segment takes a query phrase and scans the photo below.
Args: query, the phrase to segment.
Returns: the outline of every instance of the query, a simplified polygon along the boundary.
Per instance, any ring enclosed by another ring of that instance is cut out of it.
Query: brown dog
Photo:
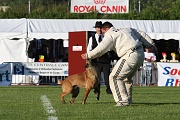
[[[71,93],[72,94],[72,98],[70,99],[70,103],[73,104],[75,100],[79,93],[79,87],[81,88],[85,88],[84,99],[83,97],[82,104],[85,104],[87,98],[90,91],[94,88],[97,93],[97,98],[99,101],[100,91],[100,82],[98,73],[96,67],[92,66],[91,61],[89,60],[87,60],[86,69],[83,73],[75,74],[68,77],[64,80],[58,80],[58,84],[62,85],[62,89],[63,91],[60,95],[61,100],[63,104],[65,103],[64,96],[65,96]]]

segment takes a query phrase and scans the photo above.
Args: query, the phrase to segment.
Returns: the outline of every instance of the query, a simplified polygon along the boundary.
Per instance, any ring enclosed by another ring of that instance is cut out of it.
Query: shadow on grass
[[[97,102],[86,102],[85,104],[91,105],[91,104],[104,104],[104,105],[107,105],[107,104],[115,104],[115,102],[99,102],[98,100]],[[82,104],[81,102],[75,102],[74,104]],[[71,104],[70,102],[68,103],[67,101],[65,104]],[[73,105],[73,104],[72,105]]]
[[[167,105],[169,104],[170,106],[171,104],[174,105],[172,104],[177,105],[179,104],[180,106],[180,102],[170,102],[168,103],[134,103],[131,105],[136,106],[143,105],[150,106],[154,106]]]
[[[131,105],[136,106],[144,105],[147,106],[154,106],[167,105],[169,104],[170,106],[171,104],[174,105],[172,104],[177,105],[179,104],[180,106],[180,102],[172,102],[170,103],[134,103]],[[114,102],[96,102],[90,103],[92,102],[88,102],[84,104],[106,104],[104,105],[111,104],[117,104]],[[82,104],[80,103],[75,103],[78,104]]]

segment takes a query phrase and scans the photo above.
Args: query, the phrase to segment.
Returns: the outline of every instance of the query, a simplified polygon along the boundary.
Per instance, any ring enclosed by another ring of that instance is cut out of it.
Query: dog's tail
[[[58,85],[62,85],[63,84],[63,80],[58,79],[60,80],[58,80]]]

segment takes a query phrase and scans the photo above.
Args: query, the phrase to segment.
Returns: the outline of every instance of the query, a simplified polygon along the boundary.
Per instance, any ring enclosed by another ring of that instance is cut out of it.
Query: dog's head
[[[99,74],[98,70],[99,71],[96,65],[91,63],[93,62],[89,59],[88,59],[85,66],[87,72],[92,75],[92,74],[96,76],[99,76],[98,72]]]
[[[91,67],[92,65],[91,60],[89,58],[86,63],[85,68]]]

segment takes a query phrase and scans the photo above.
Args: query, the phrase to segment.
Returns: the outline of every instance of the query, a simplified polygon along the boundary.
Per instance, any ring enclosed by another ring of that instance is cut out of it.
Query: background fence
[[[9,75],[12,77],[8,77],[10,79],[6,79],[6,81],[10,81],[10,85],[57,85],[58,81],[58,79],[64,80],[68,75],[60,75],[54,76],[56,75],[51,76],[45,75],[40,74],[40,76],[38,73],[34,73],[34,75],[28,74],[30,75],[25,74],[14,74],[14,72],[12,71],[16,71],[14,69],[15,68],[17,69],[16,72],[18,71],[22,71],[20,73],[23,71],[24,73],[25,71],[21,70],[23,69],[19,70],[19,68],[27,69],[25,68],[28,66],[22,66],[16,63],[15,65],[19,65],[15,67],[14,67],[13,63],[7,63],[10,64],[10,67],[8,67],[8,69],[11,68],[12,70],[9,70],[9,72],[6,72],[8,74],[5,74],[5,72],[1,74],[1,76]],[[156,85],[158,82],[158,73],[156,63],[152,63],[152,80],[150,84],[152,85]],[[139,68],[133,78],[133,84],[136,85],[140,85],[141,75],[144,69],[144,67],[140,67],[142,68]],[[104,79],[102,74],[101,77],[101,85],[105,85]],[[52,63],[47,63],[43,62],[45,63],[35,63],[38,64],[54,64]],[[65,69],[68,69],[68,66],[65,66]],[[113,63],[111,69],[112,69],[114,65]],[[143,83],[143,85],[146,85],[146,83]],[[60,64],[58,63],[53,63],[56,64]],[[3,80],[0,81],[1,82],[3,82]],[[6,71],[8,71],[7,70],[3,70]],[[1,78],[3,78],[2,76]],[[146,82],[146,79],[145,80]]]

